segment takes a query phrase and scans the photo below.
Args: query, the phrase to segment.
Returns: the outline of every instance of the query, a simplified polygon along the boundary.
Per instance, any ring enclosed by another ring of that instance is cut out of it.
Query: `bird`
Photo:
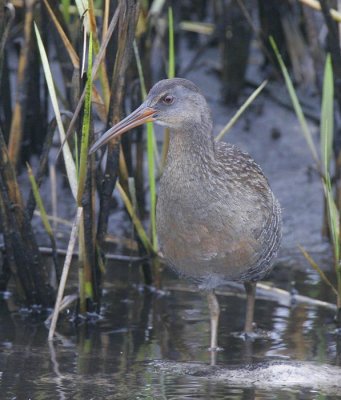
[[[137,109],[102,135],[91,147],[89,153],[93,153],[113,138],[147,122],[153,122],[170,129],[170,140],[166,163],[160,180],[156,210],[156,222],[159,250],[168,265],[180,275],[191,280],[202,291],[207,295],[210,317],[211,336],[209,349],[213,352],[219,351],[218,340],[218,328],[220,309],[215,292],[216,288],[230,281],[243,282],[246,292],[246,311],[244,331],[247,336],[253,332],[253,326],[256,284],[267,275],[272,268],[274,259],[280,247],[282,226],[281,208],[269,185],[268,181],[259,166],[248,153],[242,151],[236,145],[214,140],[212,119],[210,109],[202,92],[193,82],[182,78],[173,78],[160,80],[152,87],[145,100]]]

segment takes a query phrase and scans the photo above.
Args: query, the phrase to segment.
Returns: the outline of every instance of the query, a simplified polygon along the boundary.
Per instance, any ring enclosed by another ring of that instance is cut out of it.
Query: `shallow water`
[[[238,399],[284,399],[341,398],[341,368],[333,369],[340,361],[341,336],[336,334],[333,309],[302,304],[283,305],[281,301],[265,298],[261,292],[256,305],[255,319],[261,333],[253,339],[245,339],[240,333],[243,326],[245,299],[242,291],[236,293],[228,287],[223,289],[219,299],[222,310],[218,344],[224,349],[217,354],[217,367],[210,367],[209,338],[209,317],[206,300],[189,285],[165,270],[162,291],[150,290],[143,286],[139,266],[115,265],[109,267],[103,306],[103,317],[92,324],[80,324],[77,328],[66,319],[59,324],[56,340],[49,344],[42,316],[32,316],[21,310],[9,312],[4,299],[0,311],[0,399]],[[313,279],[315,275],[306,276],[297,271],[301,294],[322,298],[323,286]],[[285,286],[282,276],[280,285]]]

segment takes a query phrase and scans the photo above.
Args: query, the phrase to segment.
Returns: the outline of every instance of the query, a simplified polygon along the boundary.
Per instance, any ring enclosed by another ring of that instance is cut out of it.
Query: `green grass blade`
[[[147,123],[147,147],[148,169],[150,196],[151,209],[150,210],[150,219],[152,239],[152,243],[154,251],[156,251],[158,245],[157,241],[156,226],[156,189],[155,170],[154,147],[154,131],[152,123]]]
[[[92,34],[90,33],[89,37],[88,60],[87,76],[83,118],[82,129],[81,145],[79,165],[78,195],[77,196],[79,206],[81,205],[81,201],[84,189],[87,172],[88,154],[89,135],[90,131],[91,123],[91,105],[92,83],[92,65],[93,47]]]
[[[321,151],[323,171],[325,176],[329,173],[329,169],[332,152],[333,133],[334,127],[333,102],[334,104],[334,87],[332,66],[330,54],[328,54],[326,60],[324,74],[323,88],[322,95],[321,118],[320,132],[321,136]]]
[[[333,193],[330,183],[327,184],[325,189],[327,204],[329,224],[330,229],[332,238],[335,262],[337,266],[339,264],[340,256],[340,216],[334,200]],[[329,176],[328,181],[330,182]]]
[[[80,166],[79,159],[79,142],[78,137],[76,134],[72,137],[74,137],[74,156],[76,168],[76,172],[78,177],[79,177],[79,164]]]
[[[141,61],[136,41],[134,41],[133,44],[134,52],[137,65],[138,73],[140,81],[141,90],[142,98],[145,99],[147,95],[147,94],[144,77],[142,67]],[[159,156],[157,144],[154,131],[153,130],[154,151],[155,163],[157,167],[159,166],[160,162],[160,156]]]
[[[69,25],[70,21],[70,0],[61,0],[61,5],[63,17],[66,24],[67,25]]]
[[[322,162],[324,177],[324,187],[327,205],[328,215],[328,220],[331,233],[334,251],[335,262],[338,263],[340,255],[340,248],[339,235],[340,233],[339,212],[335,203],[332,186],[331,184],[329,171],[332,149],[334,122],[334,82],[331,57],[328,53],[326,60],[324,74],[322,97],[320,134],[321,140],[321,148]]]
[[[281,69],[297,116],[303,133],[313,157],[321,173],[328,215],[328,221],[334,253],[335,269],[337,277],[338,286],[337,290],[331,285],[335,290],[337,297],[337,302],[341,305],[341,280],[340,257],[340,215],[335,202],[329,172],[329,166],[332,152],[333,130],[333,117],[334,85],[331,59],[328,54],[325,66],[323,88],[323,94],[321,112],[321,124],[320,128],[322,164],[322,169],[312,137],[288,72],[278,50],[273,38],[270,37],[270,42],[275,53]],[[310,263],[320,274],[323,279],[320,269],[310,261]]]
[[[321,140],[321,147],[322,163],[324,178],[323,182],[328,214],[328,222],[330,230],[333,247],[336,272],[338,281],[341,280],[341,275],[338,270],[340,257],[340,215],[334,199],[334,195],[329,172],[330,163],[332,154],[332,150],[334,123],[334,82],[331,56],[327,55],[325,66],[322,97],[320,134]],[[338,294],[341,298],[341,293]]]
[[[154,131],[152,123],[147,123],[147,149],[148,169],[148,173],[150,193],[150,220],[152,240],[152,247],[155,252],[158,245],[157,241],[156,226],[156,190],[155,167],[155,158],[159,159],[158,156],[156,142]],[[147,94],[145,84],[142,67],[137,45],[134,40],[133,46],[140,80],[142,96],[145,98]],[[141,227],[143,229],[142,224]]]
[[[35,23],[34,25],[37,41],[43,68],[49,92],[52,105],[55,115],[56,119],[61,142],[63,143],[65,138],[65,132],[61,116],[54,84],[46,52],[38,29]],[[73,195],[76,200],[77,194],[78,187],[76,169],[75,165],[68,143],[63,146],[63,153],[67,175],[71,190]]]
[[[314,159],[318,166],[320,166],[320,163],[316,148],[314,144],[312,136],[301,107],[295,90],[287,69],[280,54],[274,39],[271,36],[269,39],[276,56],[282,72],[294,109],[300,123],[302,131],[307,143],[311,153]]]
[[[168,58],[168,78],[170,79],[175,77],[175,60],[174,37],[174,25],[173,12],[172,7],[168,7],[168,39],[169,37],[168,44],[169,49]],[[170,140],[170,132],[169,128],[164,128],[164,136],[162,149],[161,160],[161,171],[162,171],[166,163]]]
[[[41,197],[40,194],[37,183],[34,176],[31,168],[29,164],[27,163],[28,174],[32,189],[33,194],[37,205],[40,212],[41,219],[43,224],[46,231],[50,237],[54,237],[53,230],[50,224],[49,219],[47,214]]]
[[[169,42],[169,47],[168,68],[168,78],[174,78],[175,76],[175,60],[174,39],[174,27],[173,12],[172,7],[168,7],[168,12]]]
[[[224,135],[228,132],[237,121],[243,113],[248,107],[255,99],[265,87],[268,81],[266,80],[250,95],[240,108],[239,108],[235,114],[220,132],[216,137],[215,140],[217,141],[221,140]]]
[[[82,199],[86,181],[88,168],[88,162],[92,162],[88,158],[88,151],[89,137],[91,125],[91,112],[92,78],[93,43],[93,36],[91,31],[88,37],[87,78],[85,88],[85,95],[83,115],[81,140],[80,147],[79,170],[78,195],[77,198],[78,206],[82,206]],[[84,219],[82,219],[79,229],[79,282],[80,304],[80,311],[85,312],[87,308],[86,299],[93,299],[94,294],[92,281],[91,266],[90,261],[88,258],[86,248],[86,234],[84,226]],[[84,59],[86,59],[86,47],[83,52],[85,52]]]

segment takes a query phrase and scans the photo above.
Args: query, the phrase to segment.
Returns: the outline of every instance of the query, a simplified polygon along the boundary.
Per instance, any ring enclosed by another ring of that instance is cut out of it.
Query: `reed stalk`
[[[48,59],[40,34],[36,24],[34,26],[39,50],[46,81],[48,88],[51,101],[57,122],[58,129],[60,136],[61,142],[63,143],[65,139],[65,132],[63,124],[54,83]],[[76,168],[69,145],[66,141],[62,150],[68,179],[72,193],[75,199],[77,198],[78,187],[77,178]]]
[[[302,128],[302,132],[307,142],[309,148],[320,174],[325,198],[331,242],[333,249],[333,262],[336,279],[336,285],[332,285],[333,291],[336,295],[336,302],[338,310],[337,317],[340,325],[341,312],[341,279],[340,256],[340,211],[337,207],[331,182],[330,169],[334,128],[334,81],[331,57],[327,54],[325,65],[322,96],[320,134],[321,160],[318,156],[317,150],[314,143],[312,135],[307,123],[289,74],[274,41],[271,37],[270,41],[275,53],[285,80],[288,91],[295,111]],[[326,281],[325,275],[321,269],[314,261],[310,255],[304,250],[303,253],[312,267],[317,270],[323,281]]]
[[[83,199],[87,177],[88,173],[89,173],[88,162],[91,163],[92,157],[88,158],[88,154],[89,138],[91,126],[91,122],[92,80],[93,38],[92,32],[90,32],[87,42],[88,43],[87,54],[87,70],[85,88],[85,96],[83,114],[81,138],[79,163],[78,172],[79,170],[78,183],[77,204],[79,208],[83,206]],[[89,256],[89,249],[87,243],[93,248],[92,237],[86,237],[85,222],[85,213],[83,213],[80,223],[79,230],[79,281],[80,311],[83,315],[87,310],[87,301],[93,301],[94,291],[93,289],[92,274],[91,260]]]
[[[158,245],[157,243],[156,222],[156,188],[155,165],[155,156],[157,153],[157,149],[154,131],[152,123],[147,123],[147,149],[148,171],[149,185],[150,207],[150,224],[151,230],[152,244],[151,249],[156,253]],[[141,91],[143,99],[146,99],[147,94],[143,72],[142,65],[136,41],[134,41],[133,46],[140,82]],[[141,239],[141,232],[138,233]],[[143,239],[144,246],[146,241]],[[149,247],[145,247],[147,251]]]
[[[167,75],[169,79],[174,78],[175,76],[175,58],[174,35],[174,26],[173,11],[171,7],[168,7],[168,70]],[[170,133],[169,128],[165,128],[164,133],[164,137],[162,150],[161,163],[161,170],[163,170],[166,162],[169,146],[170,137]]]

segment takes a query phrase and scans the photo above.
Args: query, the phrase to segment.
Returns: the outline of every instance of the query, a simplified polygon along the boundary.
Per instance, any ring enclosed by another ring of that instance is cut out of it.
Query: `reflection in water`
[[[217,380],[218,372],[227,368],[243,368],[272,360],[293,361],[313,361],[329,364],[337,364],[341,337],[334,334],[333,312],[327,309],[301,305],[286,307],[275,302],[259,299],[256,304],[257,335],[246,340],[240,333],[244,322],[245,300],[244,296],[220,295],[221,317],[219,336],[223,350],[216,353],[218,367],[209,367],[211,355],[207,348],[209,341],[209,314],[206,303],[200,294],[186,290],[187,286],[177,286],[177,290],[153,291],[139,287],[139,276],[136,269],[115,266],[104,297],[103,318],[92,324],[81,324],[77,327],[65,320],[58,325],[58,335],[53,343],[47,343],[47,331],[43,323],[45,317],[28,315],[19,311],[9,312],[5,303],[1,302],[0,317],[0,388],[1,398],[88,399],[175,399],[191,398],[196,399],[255,399],[292,398],[303,398],[301,389],[265,386],[253,387],[239,383],[229,383],[229,379]],[[178,285],[178,280],[171,275],[164,277],[163,289]],[[172,363],[170,367],[162,368],[154,363],[158,360]],[[306,387],[307,399],[313,393]],[[309,284],[303,292],[309,295]],[[316,281],[313,288],[316,292]]]
[[[67,397],[64,389],[63,382],[63,376],[60,371],[59,363],[58,361],[54,345],[55,344],[51,341],[48,342],[50,353],[50,357],[53,371],[55,375],[54,381],[56,385],[56,390],[58,394],[58,398],[61,400],[65,400]]]

